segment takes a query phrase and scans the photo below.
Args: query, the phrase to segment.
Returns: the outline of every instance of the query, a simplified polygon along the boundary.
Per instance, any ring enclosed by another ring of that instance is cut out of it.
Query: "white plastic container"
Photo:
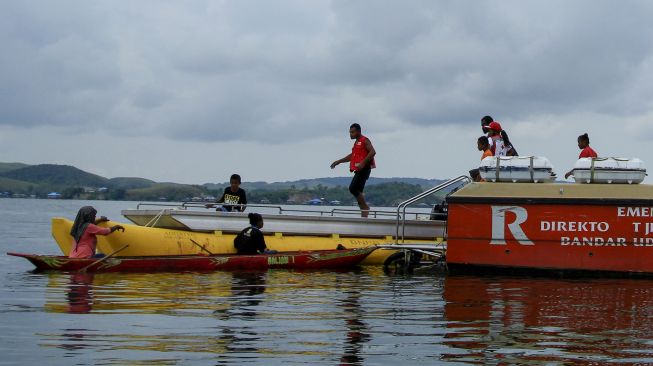
[[[482,160],[479,169],[480,175],[485,181],[492,182],[531,182],[535,183],[542,182],[552,182],[555,178],[553,171],[553,167],[546,157],[526,156],[521,156],[499,157],[491,156]]]
[[[642,182],[646,175],[646,169],[643,162],[637,158],[598,157],[600,158],[580,158],[574,165],[573,173],[574,179],[577,183],[597,183],[620,184],[638,184]]]

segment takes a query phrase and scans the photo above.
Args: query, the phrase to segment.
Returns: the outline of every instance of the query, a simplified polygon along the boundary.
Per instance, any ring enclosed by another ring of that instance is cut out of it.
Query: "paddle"
[[[190,241],[199,247],[204,251],[205,251],[210,255],[214,255],[213,253],[208,250],[203,246],[198,243],[191,238]]]
[[[108,255],[90,264],[79,270],[79,272],[86,272],[87,269],[111,257],[121,251],[129,247],[129,244],[125,244],[124,246]]]

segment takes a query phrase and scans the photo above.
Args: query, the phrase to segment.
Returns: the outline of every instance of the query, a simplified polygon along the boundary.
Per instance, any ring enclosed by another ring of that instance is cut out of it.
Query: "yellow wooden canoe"
[[[210,252],[216,254],[236,253],[233,243],[234,234],[224,234],[218,231],[209,233],[147,227],[113,222],[106,222],[99,225],[107,227],[119,224],[125,227],[125,232],[117,231],[108,236],[98,236],[98,251],[107,254],[111,253],[129,244],[127,248],[119,252],[115,256],[150,256],[199,254],[203,251],[193,241],[205,247]],[[266,243],[269,249],[280,251],[320,250],[334,249],[340,245],[349,248],[360,248],[383,244],[394,244],[394,238],[389,236],[385,238],[343,237],[337,235],[325,236],[284,235],[279,233],[265,235]],[[64,218],[52,218],[52,234],[64,255],[68,255],[72,248],[72,239],[70,232],[73,222]],[[376,250],[363,261],[362,265],[381,265],[395,250]],[[433,240],[411,240],[411,243],[433,244],[439,239],[433,238]]]

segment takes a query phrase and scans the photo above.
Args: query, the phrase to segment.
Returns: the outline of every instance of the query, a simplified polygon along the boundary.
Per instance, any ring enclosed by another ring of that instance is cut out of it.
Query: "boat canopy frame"
[[[251,208],[256,207],[268,209],[276,209],[279,215],[299,213],[300,214],[308,214],[317,216],[332,217],[336,217],[339,215],[345,215],[360,216],[360,209],[335,208],[328,210],[321,210],[289,209],[278,205],[260,204],[229,204],[229,206],[240,207],[246,207]],[[170,208],[186,210],[201,209],[206,209],[205,203],[192,201],[187,201],[180,203],[142,202],[138,203],[136,209],[140,210],[141,206],[145,207],[166,209]],[[395,218],[397,215],[396,211],[386,210],[368,210],[369,217],[377,218],[382,217]],[[425,215],[424,211],[406,212],[404,210],[403,215],[417,219],[421,216]]]
[[[395,244],[399,244],[401,239],[401,243],[405,243],[406,210],[408,206],[428,196],[444,190],[448,188],[452,189],[445,195],[448,195],[456,191],[467,184],[471,183],[471,177],[464,175],[463,175],[453,178],[431,188],[404,201],[398,205],[395,213],[396,219],[396,227]],[[446,236],[446,225],[445,227],[445,238]]]

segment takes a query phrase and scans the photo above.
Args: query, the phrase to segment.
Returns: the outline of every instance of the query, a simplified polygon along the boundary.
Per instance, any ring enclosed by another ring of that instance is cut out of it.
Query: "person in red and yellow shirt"
[[[577,140],[578,146],[581,151],[579,155],[579,159],[584,158],[595,158],[599,156],[596,151],[590,147],[590,142],[589,137],[587,133],[578,136]],[[573,173],[573,169],[565,174],[565,179],[574,174]]]
[[[348,190],[355,197],[361,210],[361,217],[368,217],[369,209],[369,205],[365,202],[365,197],[363,192],[366,182],[370,175],[372,169],[376,167],[374,158],[376,152],[370,140],[366,136],[362,135],[361,126],[357,123],[350,125],[350,139],[355,140],[351,153],[344,157],[335,161],[331,165],[331,170],[341,163],[350,162],[350,171],[355,173]]]

